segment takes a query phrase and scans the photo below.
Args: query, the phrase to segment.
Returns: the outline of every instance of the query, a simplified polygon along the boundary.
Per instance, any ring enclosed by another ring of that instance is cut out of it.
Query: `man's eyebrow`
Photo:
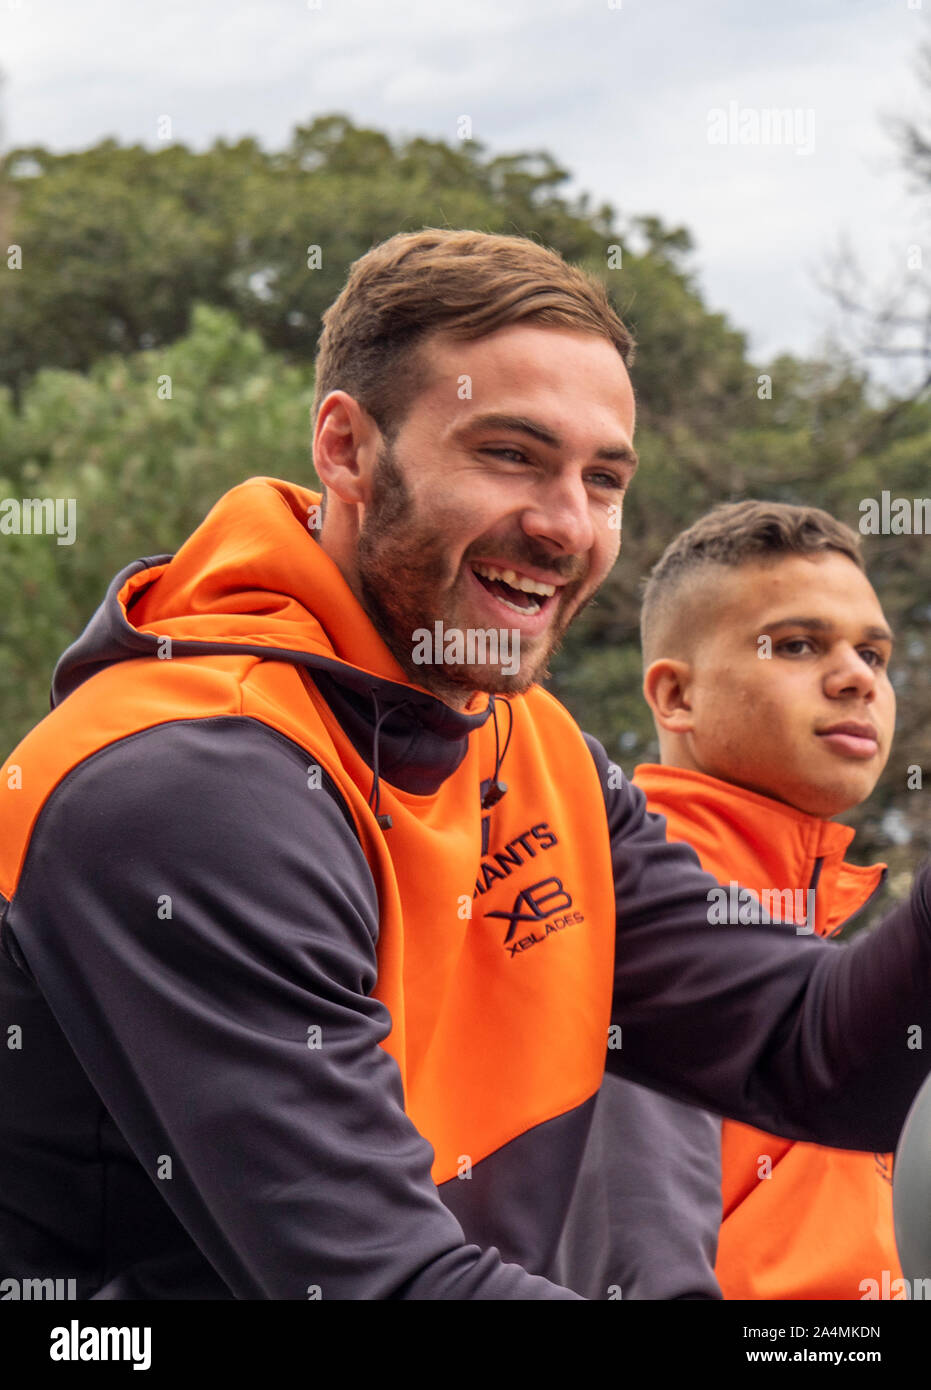
[[[769,631],[783,627],[795,627],[814,632],[830,632],[834,630],[834,625],[824,620],[812,617],[800,616],[790,616],[766,622],[762,626],[762,631]],[[886,627],[874,625],[870,625],[864,629],[863,635],[865,639],[893,643],[895,639],[891,630]]]
[[[454,438],[486,429],[499,429],[525,433],[551,448],[558,449],[564,448],[562,439],[544,426],[528,417],[499,413],[488,413],[471,418],[455,432]],[[606,445],[596,450],[595,457],[602,460],[628,463],[634,471],[639,465],[639,456],[630,445],[622,444],[615,446]]]

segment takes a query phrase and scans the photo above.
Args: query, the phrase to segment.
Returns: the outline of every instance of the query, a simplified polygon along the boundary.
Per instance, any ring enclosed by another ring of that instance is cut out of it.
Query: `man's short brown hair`
[[[343,290],[325,312],[315,364],[314,425],[323,400],[332,390],[343,389],[361,404],[373,418],[390,446],[416,397],[431,383],[430,364],[417,350],[426,334],[441,329],[458,340],[472,340],[488,335],[504,325],[524,321],[598,333],[612,341],[626,365],[632,361],[634,341],[610,303],[605,287],[595,278],[566,262],[558,253],[527,238],[465,230],[427,228],[417,232],[400,233],[379,244],[353,263]]]
[[[651,571],[644,588],[641,615],[641,641],[645,666],[663,656],[680,657],[681,633],[695,630],[695,608],[700,599],[701,579],[715,566],[733,568],[752,563],[765,563],[792,555],[813,556],[830,550],[845,555],[864,572],[860,535],[820,508],[747,499],[740,502],[720,504],[674,538]]]

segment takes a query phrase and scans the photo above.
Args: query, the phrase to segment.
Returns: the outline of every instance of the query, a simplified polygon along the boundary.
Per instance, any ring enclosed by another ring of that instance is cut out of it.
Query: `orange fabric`
[[[162,640],[162,653],[119,661],[90,676],[38,725],[9,757],[0,784],[0,892],[12,900],[37,818],[48,796],[73,767],[108,744],[165,721],[239,715],[262,721],[297,743],[332,776],[351,810],[377,889],[380,913],[376,994],[391,1012],[393,1029],[383,1044],[401,1068],[407,1114],[435,1149],[434,1181],[441,1183],[527,1130],[576,1107],[597,1092],[603,1076],[614,960],[615,906],[604,796],[593,760],[570,714],[539,686],[510,701],[515,726],[503,769],[509,792],[490,812],[488,852],[483,856],[479,783],[495,771],[495,733],[492,719],[472,735],[463,763],[432,796],[409,795],[381,779],[381,811],[391,815],[394,827],[383,832],[368,805],[373,776],[309,678],[284,653],[311,652],[411,687],[339,572],[305,526],[319,495],[278,479],[255,478],[226,494],[170,562],[138,572],[123,585],[118,600],[127,624],[160,639],[204,642],[203,655],[177,654]],[[538,867],[539,897],[554,909],[515,931],[526,947],[514,955],[503,944],[511,919],[518,892],[508,866],[518,854]],[[268,649],[269,659],[235,649],[246,644]]]
[[[793,1142],[729,1120],[722,1121],[722,1180],[723,1214],[715,1273],[727,1299],[861,1299],[870,1278],[884,1287],[901,1276],[894,1238],[890,1155],[867,1154]],[[835,935],[881,883],[884,866],[860,867],[843,861],[854,831],[705,775],[673,767],[641,765],[632,779],[646,794],[650,810],[666,816],[668,838],[691,843],[708,871],[726,885],[735,881],[753,891],[809,889],[819,858],[822,862],[816,890],[815,928],[820,935]]]

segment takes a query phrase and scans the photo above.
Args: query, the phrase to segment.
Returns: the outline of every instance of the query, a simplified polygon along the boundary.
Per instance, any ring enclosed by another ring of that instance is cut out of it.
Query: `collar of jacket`
[[[845,855],[855,835],[854,828],[805,813],[784,803],[699,772],[667,765],[643,764],[636,767],[632,780],[646,794],[649,809],[667,817],[670,838],[687,840],[695,848],[703,864],[720,881],[735,879],[756,892],[763,888],[816,888],[819,902],[829,905],[824,917],[819,905],[817,931],[833,936],[877,890],[886,875],[886,864],[860,866],[846,862]]]
[[[53,709],[86,679],[115,662],[149,656],[161,659],[221,653],[250,653],[265,659],[284,660],[305,667],[356,748],[381,777],[411,794],[431,795],[466,756],[469,735],[496,714],[494,696],[475,712],[462,713],[408,680],[333,561],[320,546],[309,528],[318,513],[322,495],[283,480],[256,476],[226,493],[174,555],[164,554],[132,561],[112,579],[105,597],[79,638],[61,655],[53,675],[50,703]]]

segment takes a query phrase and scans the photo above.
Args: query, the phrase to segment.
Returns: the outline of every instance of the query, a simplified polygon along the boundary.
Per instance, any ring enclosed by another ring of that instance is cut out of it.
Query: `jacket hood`
[[[389,781],[414,794],[431,794],[458,766],[466,754],[469,734],[496,713],[493,695],[476,712],[462,713],[408,680],[335,564],[307,528],[322,495],[283,480],[257,476],[226,492],[175,555],[159,555],[132,561],[113,578],[101,603],[82,634],[60,657],[53,675],[50,704],[53,709],[93,674],[114,662],[164,654],[166,637],[173,657],[244,653],[305,665],[361,755]]]

